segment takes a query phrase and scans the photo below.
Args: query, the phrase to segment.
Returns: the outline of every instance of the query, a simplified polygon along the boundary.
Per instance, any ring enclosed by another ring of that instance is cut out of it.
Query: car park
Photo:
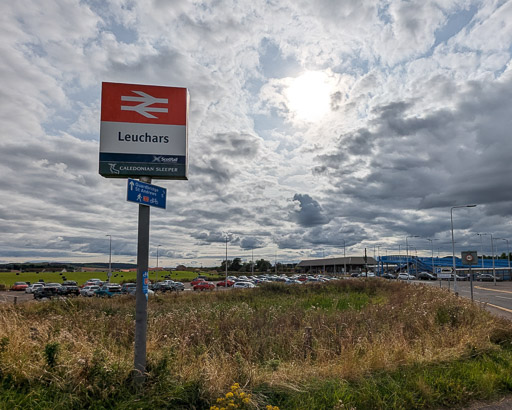
[[[15,282],[13,286],[12,284],[11,290],[14,291],[24,291],[29,285],[25,282]]]
[[[198,282],[195,286],[194,284],[193,289],[194,291],[199,290],[201,291],[206,290],[211,290],[215,289],[215,285],[212,284],[212,283],[204,281],[200,281],[202,282]]]
[[[121,295],[121,286],[117,284],[113,284],[107,283],[100,287],[94,291],[94,295],[100,297],[109,297]]]

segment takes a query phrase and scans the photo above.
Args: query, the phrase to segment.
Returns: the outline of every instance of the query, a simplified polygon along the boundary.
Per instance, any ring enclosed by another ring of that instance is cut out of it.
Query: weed
[[[51,368],[52,368],[56,365],[58,353],[59,353],[60,345],[58,342],[50,342],[45,345],[44,353],[47,365]]]

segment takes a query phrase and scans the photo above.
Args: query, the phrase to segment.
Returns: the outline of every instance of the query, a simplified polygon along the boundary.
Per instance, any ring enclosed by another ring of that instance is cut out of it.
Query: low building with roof
[[[301,261],[296,265],[296,269],[303,273],[316,274],[338,274],[360,272],[364,272],[366,267],[371,270],[377,265],[377,261],[371,257],[367,257],[365,262],[365,256],[349,256],[351,257],[328,258],[305,260]]]

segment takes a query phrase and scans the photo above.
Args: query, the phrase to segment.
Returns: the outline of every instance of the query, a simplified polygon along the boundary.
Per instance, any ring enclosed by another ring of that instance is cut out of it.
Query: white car
[[[34,293],[37,289],[45,287],[43,283],[35,283],[29,286],[25,289],[25,293]]]
[[[250,282],[236,282],[233,286],[233,288],[255,288],[256,286],[256,285]]]
[[[80,295],[82,296],[91,297],[95,295],[95,291],[99,289],[101,287],[97,285],[88,285],[90,286],[86,286],[80,290]]]
[[[416,278],[415,276],[407,274],[408,273],[401,273],[398,275],[398,279],[403,280],[415,280]]]

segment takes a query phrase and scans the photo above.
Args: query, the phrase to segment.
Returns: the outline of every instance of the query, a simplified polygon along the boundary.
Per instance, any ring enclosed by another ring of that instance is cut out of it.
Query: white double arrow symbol
[[[140,91],[135,91],[131,91],[141,97],[127,96],[121,96],[121,101],[140,102],[140,104],[131,106],[121,106],[121,110],[128,111],[134,111],[147,118],[158,118],[148,112],[162,112],[167,113],[169,109],[165,108],[151,107],[151,105],[156,104],[168,104],[168,99],[162,98],[156,98],[144,92]]]

